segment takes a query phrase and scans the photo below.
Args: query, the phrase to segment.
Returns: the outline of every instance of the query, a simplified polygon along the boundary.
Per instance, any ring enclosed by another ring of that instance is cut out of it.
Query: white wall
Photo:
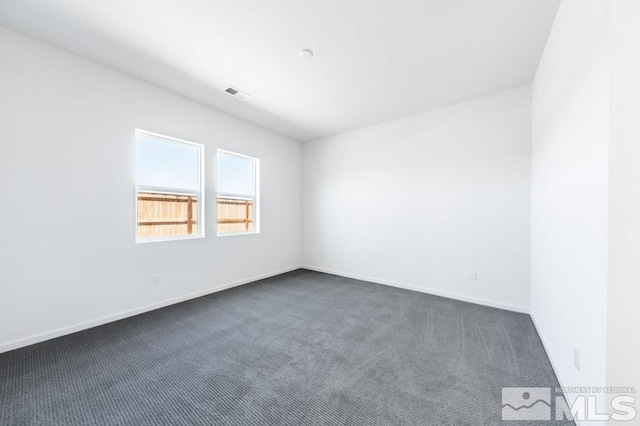
[[[607,314],[608,202],[609,92],[608,35],[608,9],[606,1],[563,0],[533,85],[532,227],[532,285],[531,312],[561,382],[564,386],[603,386],[605,382]],[[573,364],[575,347],[581,353],[581,370],[577,371]]]
[[[304,144],[303,149],[303,222],[304,264],[311,268],[519,310],[526,310],[529,304],[530,256],[530,175],[531,105],[530,88],[526,87]],[[468,280],[471,271],[479,274],[476,283]]]
[[[611,18],[612,37],[611,66],[611,131],[609,209],[609,249],[608,322],[607,357],[607,385],[612,386],[634,386],[640,391],[640,303],[640,0],[617,0],[612,3]],[[634,424],[640,424],[639,416]],[[635,406],[640,409],[640,400]]]
[[[205,293],[221,286],[296,267],[300,262],[301,241],[300,144],[101,66],[0,28],[0,195],[1,250],[0,281],[0,351],[5,350],[112,319],[167,300]],[[206,239],[135,245],[134,134],[135,127],[204,144],[206,159]],[[261,158],[262,231],[259,235],[219,238],[215,237],[214,155],[218,147]],[[151,280],[153,273],[160,273],[162,284],[153,287]]]

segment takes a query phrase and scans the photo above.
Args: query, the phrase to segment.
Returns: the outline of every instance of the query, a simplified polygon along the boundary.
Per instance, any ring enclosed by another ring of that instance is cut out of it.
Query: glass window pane
[[[190,237],[200,237],[204,235],[202,195],[203,191],[202,171],[203,146],[148,133],[140,130],[136,130],[135,144],[136,158],[135,170],[137,201],[137,221],[136,242],[157,241]]]
[[[143,134],[136,134],[136,184],[143,186],[172,188],[198,192],[200,188],[199,165],[199,148],[195,146]]]
[[[259,160],[257,159],[219,150],[217,154],[217,235],[259,232],[259,194],[259,175]]]
[[[183,195],[138,191],[138,205],[137,209],[138,219],[138,238],[149,238],[181,236],[198,234],[198,197],[194,195]]]
[[[217,233],[224,233],[254,232],[254,224],[254,205],[253,200],[249,199],[228,198],[219,196],[217,199]]]
[[[239,156],[222,152],[218,152],[218,170],[217,174],[218,178],[217,184],[219,194],[236,195],[242,195],[251,197],[255,195],[254,160]]]

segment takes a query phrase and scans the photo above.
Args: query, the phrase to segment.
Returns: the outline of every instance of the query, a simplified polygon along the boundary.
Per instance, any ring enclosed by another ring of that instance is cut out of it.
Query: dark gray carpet
[[[529,316],[394,288],[302,270],[286,274],[0,355],[0,425],[369,425],[501,425],[501,390],[502,386],[557,386],[557,382]]]

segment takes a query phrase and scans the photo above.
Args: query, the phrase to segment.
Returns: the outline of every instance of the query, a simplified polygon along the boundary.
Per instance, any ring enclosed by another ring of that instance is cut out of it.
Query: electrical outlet
[[[158,274],[154,274],[152,278],[152,283],[155,285],[159,285],[160,283],[160,275]]]
[[[469,281],[475,281],[473,282],[477,281],[477,272],[470,272],[469,277]]]
[[[580,353],[575,347],[574,349],[574,365],[577,371],[580,371]]]

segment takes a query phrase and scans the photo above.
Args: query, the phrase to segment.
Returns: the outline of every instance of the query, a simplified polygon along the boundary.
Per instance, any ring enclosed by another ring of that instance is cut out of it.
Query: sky
[[[181,189],[189,191],[199,191],[199,147],[147,135],[136,134],[136,185]],[[254,165],[251,159],[222,152],[217,153],[218,192],[229,195],[238,195],[253,196],[255,192],[254,177]],[[211,176],[211,171],[206,171],[206,177]]]
[[[217,182],[218,186],[217,192],[229,195],[242,195],[253,196],[255,192],[254,186],[254,164],[253,160],[247,158],[221,152],[218,152],[217,158],[218,176]]]

